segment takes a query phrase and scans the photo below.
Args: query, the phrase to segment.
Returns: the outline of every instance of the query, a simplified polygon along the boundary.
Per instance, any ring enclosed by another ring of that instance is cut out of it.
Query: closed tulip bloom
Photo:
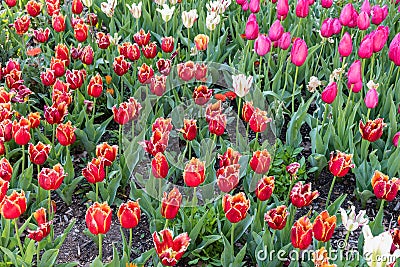
[[[274,190],[275,185],[274,181],[275,182],[274,176],[266,176],[264,177],[258,181],[255,192],[255,194],[260,201],[264,201],[268,200],[271,196]]]
[[[147,33],[142,29],[140,29],[139,32],[135,33],[133,37],[135,42],[140,46],[142,46],[147,45],[150,41],[151,36],[149,30]]]
[[[236,95],[241,98],[247,95],[249,92],[251,88],[253,80],[253,77],[251,76],[246,76],[243,74],[239,74],[237,75],[232,75],[232,82],[233,80],[232,86]]]
[[[10,181],[12,177],[13,169],[11,165],[8,160],[4,157],[0,160],[0,178],[6,181]]]
[[[369,0],[364,0],[362,4],[360,9],[362,13],[363,12],[364,12],[368,14],[369,17],[371,14],[371,6],[369,2]]]
[[[253,171],[258,174],[264,174],[268,172],[270,167],[271,161],[271,156],[269,152],[265,149],[261,151],[256,151],[254,152],[249,164]]]
[[[177,67],[178,76],[184,81],[189,81],[192,79],[193,79],[195,72],[195,66],[194,62],[190,61],[186,61],[188,62],[178,64]]]
[[[59,103],[56,103],[57,105],[54,104],[50,107],[45,106],[44,109],[44,116],[46,120],[49,124],[57,124],[61,123],[67,114],[68,112],[68,108],[67,103],[63,102]]]
[[[372,34],[367,34],[362,40],[359,47],[358,54],[359,57],[365,59],[365,58],[369,58],[372,56],[373,52],[373,39]]]
[[[268,123],[272,121],[272,119],[267,117],[267,112],[262,110],[258,108],[256,108],[253,113],[249,121],[249,123],[251,130],[257,133],[258,132],[262,132],[266,131]]]
[[[317,198],[319,195],[318,191],[312,191],[311,187],[311,183],[310,183],[303,185],[303,182],[299,181],[294,186],[291,192],[290,193],[290,197],[292,204],[298,208],[309,206],[313,200]]]
[[[138,78],[139,82],[143,84],[147,84],[151,83],[151,79],[154,75],[154,71],[151,66],[150,66],[145,63],[143,63],[138,69]]]
[[[156,57],[157,53],[157,46],[155,42],[152,42],[142,47],[142,51],[144,56],[149,59]]]
[[[237,223],[246,218],[247,214],[248,209],[249,210],[250,206],[250,202],[246,197],[246,195],[242,192],[241,192],[237,194],[233,196],[232,196],[228,194],[225,195],[222,200],[222,206],[225,213],[226,218],[232,223]]]
[[[334,152],[331,152],[330,157],[329,164],[328,162],[329,167],[329,171],[335,176],[338,177],[342,177],[346,175],[350,170],[356,166],[353,164],[352,163],[352,159],[353,155],[351,154],[346,154],[342,152],[338,151]]]
[[[194,40],[195,46],[196,44],[196,49],[199,51],[203,51],[207,49],[209,41],[209,37],[207,35],[203,34],[199,34],[195,36]]]
[[[283,33],[284,33],[284,29],[280,21],[281,20],[275,20],[275,21],[271,26],[268,32],[268,36],[269,38],[272,42],[277,41],[281,38]]]
[[[11,8],[15,6],[17,2],[16,0],[5,0],[5,2],[9,8]]]
[[[240,168],[240,164],[234,164],[226,166],[225,166],[218,169],[216,173],[217,180],[217,184],[219,188],[222,192],[228,193],[234,189],[238,184],[239,182]]]
[[[87,167],[85,167],[82,171],[82,175],[86,178],[89,183],[93,183],[102,182],[104,179],[106,175],[104,167],[104,159],[102,158],[93,158],[91,162],[88,163]]]
[[[277,46],[282,49],[285,50],[287,50],[290,46],[292,39],[291,41],[291,36],[290,32],[284,32],[281,37],[277,42]]]
[[[361,87],[362,86],[362,82],[361,65],[361,61],[359,60],[357,60],[353,62],[350,67],[347,74],[348,79],[348,83],[349,89],[350,89],[354,92],[358,92],[362,89],[360,88],[355,88],[355,85],[361,83]]]
[[[265,35],[262,34],[258,36],[254,43],[254,49],[256,53],[260,56],[264,56],[265,55],[270,51],[271,47],[271,42],[269,38]]]
[[[367,108],[371,109],[375,108],[378,104],[379,97],[378,94],[377,90],[374,88],[370,89],[369,89],[364,99],[364,102]]]
[[[13,138],[15,142],[19,145],[27,145],[31,138],[30,129],[30,124],[29,120],[23,117],[18,121],[14,120],[12,127]]]
[[[171,53],[173,51],[174,47],[174,37],[172,36],[168,37],[163,37],[161,43],[161,48],[163,52],[167,53]]]
[[[166,91],[166,85],[167,77],[163,75],[156,75],[151,79],[150,86],[150,92],[158,96],[162,96]]]
[[[313,233],[316,240],[323,242],[327,242],[332,238],[334,231],[336,227],[336,216],[330,216],[328,212],[328,211],[325,210],[319,214],[315,219],[313,225]]]
[[[107,166],[111,166],[112,164],[115,160],[118,154],[118,146],[116,145],[110,145],[106,142],[103,143],[96,146],[96,156],[104,159],[104,165]]]
[[[200,185],[204,182],[205,178],[205,162],[201,161],[200,160],[196,158],[192,158],[186,165],[183,174],[183,178],[186,185],[190,187],[196,187]]]
[[[5,196],[3,200],[2,205],[0,205],[0,211],[4,218],[7,219],[15,219],[19,217],[26,211],[27,207],[27,202],[24,191],[22,189],[20,194],[14,190],[13,191],[10,196]]]
[[[76,14],[78,15],[82,13],[84,7],[82,1],[83,0],[74,0],[72,1],[72,5],[71,9],[72,13]]]
[[[352,52],[353,45],[352,44],[352,40],[350,35],[347,31],[343,36],[339,43],[338,50],[341,56],[344,57],[348,57]]]
[[[64,31],[66,27],[65,20],[64,16],[60,13],[56,14],[55,13],[52,17],[52,25],[53,29],[57,32],[62,32]]]
[[[155,178],[165,178],[168,174],[169,169],[169,165],[167,160],[164,154],[160,152],[158,152],[154,157],[151,162],[152,168],[152,173]]]
[[[362,120],[360,120],[359,127],[360,132],[362,137],[364,140],[368,140],[370,142],[374,142],[378,140],[382,135],[383,133],[383,128],[387,125],[383,122],[383,118],[378,118],[374,120],[369,120],[364,124]]]
[[[300,18],[304,18],[308,16],[309,10],[309,5],[308,0],[299,0],[297,1],[296,10],[296,16]]]
[[[236,164],[238,164],[241,156],[241,154],[237,151],[230,147],[229,146],[223,155],[218,155],[219,163],[220,168]]]
[[[369,28],[370,24],[370,18],[368,14],[364,11],[362,11],[359,15],[357,19],[357,25],[360,30],[365,30]]]
[[[224,134],[227,123],[227,119],[225,114],[216,114],[214,118],[213,116],[208,122],[209,130],[211,134],[216,134],[214,135],[220,136]]]
[[[99,74],[95,74],[97,75],[92,76],[87,87],[88,95],[96,98],[101,96],[101,94],[103,90],[103,82],[102,78]]]
[[[380,172],[381,171],[376,170],[373,175],[371,182],[373,189],[374,193],[378,199],[383,199],[387,201],[393,201],[395,198],[399,189],[400,182],[397,178],[393,178],[389,180],[389,177]]]
[[[253,13],[249,16],[245,29],[245,35],[247,40],[253,40],[257,38],[259,34],[259,25],[258,25],[256,17],[254,13]]]
[[[61,185],[64,179],[67,175],[64,171],[63,167],[59,164],[56,164],[52,169],[48,168],[43,168],[39,174],[38,177],[38,183],[43,189],[48,190],[57,190]]]
[[[327,86],[321,94],[321,98],[325,103],[329,104],[333,103],[336,98],[338,91],[336,82],[332,82]]]
[[[92,234],[95,235],[101,234],[105,234],[110,230],[112,217],[112,211],[111,209],[106,202],[105,202],[101,204],[97,202],[96,202],[91,206],[90,206],[86,213],[86,217],[85,218],[87,227]]]
[[[289,214],[286,206],[282,205],[270,210],[265,214],[264,219],[268,224],[268,225],[271,229],[278,230],[282,230],[286,225],[287,221],[287,217]]]
[[[291,58],[291,62],[295,65],[299,67],[302,66],[307,58],[308,54],[308,48],[306,43],[303,39],[299,38],[296,38],[293,44],[290,56]]]
[[[111,44],[110,40],[110,36],[109,34],[105,34],[102,32],[97,32],[96,37],[96,42],[99,48],[102,49],[107,49],[110,45]]]
[[[43,165],[46,161],[48,157],[49,153],[51,149],[51,145],[49,144],[46,145],[41,142],[38,142],[38,143],[36,146],[31,143],[29,146],[28,150],[30,159],[31,162],[38,165]]]
[[[40,43],[44,43],[48,41],[50,32],[50,30],[51,29],[47,28],[43,30],[42,28],[38,28],[38,29],[33,30],[33,35],[35,40]]]
[[[53,57],[51,60],[50,67],[53,70],[56,77],[60,77],[64,75],[65,73],[65,61]]]
[[[88,36],[88,32],[89,28],[87,24],[83,23],[77,23],[74,27],[74,34],[75,38],[78,42],[82,42],[86,41],[86,40]]]
[[[164,229],[159,232],[160,233],[154,232],[152,236],[156,252],[159,257],[161,262],[164,266],[175,266],[185,253],[189,245],[190,241],[189,235],[187,233],[183,233],[174,238],[173,233],[170,229]],[[160,241],[159,235],[162,237]]]
[[[393,137],[392,142],[395,147],[398,147],[399,144],[400,132],[397,132]]]
[[[41,10],[42,4],[33,0],[30,0],[26,5],[26,9],[28,13],[31,17],[35,17],[39,15],[41,12]]]
[[[29,16],[25,15],[21,16],[23,17],[19,17],[15,20],[14,25],[15,30],[18,35],[22,35],[28,31],[30,24],[30,20]]]
[[[242,118],[245,122],[249,122],[255,110],[254,105],[253,107],[253,102],[248,102],[246,101],[243,106],[242,111]]]
[[[389,48],[388,54],[389,58],[396,66],[400,66],[400,33],[397,33],[391,42]]]
[[[162,216],[167,219],[170,220],[175,218],[179,210],[180,206],[182,202],[182,196],[178,189],[175,186],[167,195],[167,192],[164,192],[162,200],[162,203],[160,211]]]
[[[9,182],[0,178],[0,203],[1,203],[7,194],[7,193],[9,186]]]
[[[195,21],[196,21],[198,17],[197,10],[195,9],[193,9],[189,11],[183,11],[182,14],[182,21],[183,25],[187,28],[192,28]]]
[[[295,222],[291,230],[291,242],[294,248],[297,248],[303,250],[307,248],[311,245],[313,235],[312,226],[311,222],[307,216],[303,216]]]
[[[339,19],[342,25],[344,26],[348,26],[350,25],[353,18],[353,13],[355,9],[351,3],[348,3],[342,8]]]
[[[258,13],[260,10],[260,1],[258,0],[250,0],[249,7],[250,11],[253,13]]]
[[[59,143],[63,146],[67,146],[71,145],[76,141],[76,137],[75,132],[76,128],[72,126],[71,120],[64,124],[59,124],[56,129],[56,136]]]
[[[328,18],[324,20],[321,26],[321,28],[320,32],[322,37],[328,38],[332,36],[333,34],[333,20],[332,18]]]
[[[114,57],[113,67],[114,71],[118,76],[122,76],[127,73],[131,65],[132,64],[126,61],[124,56],[119,56],[115,58]]]
[[[388,8],[386,5],[382,7],[381,7],[377,5],[372,7],[372,10],[371,15],[372,13],[371,22],[376,25],[377,25],[381,24],[386,17],[387,17],[388,13]]]
[[[323,8],[330,8],[333,4],[333,0],[321,0],[321,4]]]
[[[118,210],[117,216],[122,227],[127,229],[131,229],[137,226],[140,220],[141,214],[140,206],[138,201],[129,201],[121,204]]]
[[[387,26],[378,26],[376,30],[372,32],[372,36],[373,42],[372,40],[373,46],[373,52],[375,53],[381,51],[385,45],[387,41],[389,34],[389,27]]]
[[[288,0],[278,0],[277,3],[277,8],[276,6],[277,12],[276,11],[277,17],[277,19],[280,20],[284,20],[287,16],[289,12],[289,5]]]
[[[188,141],[191,141],[195,139],[197,135],[197,129],[196,120],[190,119],[184,119],[184,123],[183,128],[178,131],[181,132],[184,139]]]

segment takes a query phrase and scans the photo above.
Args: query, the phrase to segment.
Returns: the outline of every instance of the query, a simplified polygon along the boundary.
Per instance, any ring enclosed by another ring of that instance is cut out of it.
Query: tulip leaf
[[[246,254],[247,245],[246,243],[236,256],[234,262],[233,261],[233,266],[241,266],[244,264],[242,263],[244,258]]]
[[[231,244],[230,243],[224,235],[222,235],[224,245],[224,249],[221,255],[221,262],[222,266],[227,266],[234,261],[234,251]]]
[[[23,260],[27,263],[31,263],[33,259],[33,257],[36,251],[35,246],[35,241],[32,239],[27,239],[25,240],[29,241],[28,246],[26,247],[24,256]]]
[[[88,266],[92,267],[102,267],[104,266],[100,258],[97,256],[93,262]]]
[[[330,215],[335,215],[338,211],[340,207],[346,198],[347,196],[347,194],[344,194],[337,198],[334,202],[329,205],[329,207],[326,207],[327,210]]]
[[[139,265],[144,265],[152,256],[156,254],[156,252],[154,248],[151,249],[141,254],[141,256],[135,259],[133,262]]]
[[[192,229],[190,232],[189,236],[192,244],[195,244],[197,238],[204,225],[204,222],[208,215],[208,212],[205,212],[204,214]]]
[[[57,256],[58,256],[59,250],[57,249],[52,249],[45,251],[41,258],[40,262],[38,267],[47,267],[52,266],[55,264]]]
[[[384,211],[384,207],[380,208],[374,220],[369,223],[373,236],[376,236],[384,232],[383,219]],[[383,201],[385,200],[381,200],[379,201]]]

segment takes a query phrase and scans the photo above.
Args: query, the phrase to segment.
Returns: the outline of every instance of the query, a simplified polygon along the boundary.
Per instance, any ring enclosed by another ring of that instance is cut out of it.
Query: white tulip
[[[354,206],[351,206],[351,211],[349,215],[347,213],[344,209],[340,208],[342,222],[347,231],[351,232],[356,230],[360,226],[367,224],[369,220],[368,217],[365,217],[366,211],[362,210],[356,215]]]
[[[174,5],[171,9],[167,4],[164,4],[163,7],[163,9],[157,8],[156,11],[157,11],[161,14],[162,18],[165,22],[167,22],[172,18],[175,8],[175,6]]]
[[[196,20],[197,20],[198,17],[197,10],[195,9],[188,11],[183,11],[182,14],[182,19],[183,23],[186,28],[191,28]]]
[[[139,4],[134,3],[133,2],[131,6],[130,7],[127,3],[126,5],[128,8],[130,12],[134,18],[139,19],[141,17],[142,11],[142,2],[137,3]]]
[[[114,14],[115,9],[117,5],[117,0],[109,0],[106,2],[102,2],[101,5],[101,9],[108,17],[112,17]]]
[[[243,74],[240,74],[236,75],[232,75],[233,82],[232,86],[236,95],[241,98],[248,94],[252,85],[253,77],[251,76],[247,77]]]
[[[219,14],[215,12],[210,12],[212,13],[208,13],[206,19],[206,27],[211,31],[215,30],[217,25],[220,23],[220,16]]]

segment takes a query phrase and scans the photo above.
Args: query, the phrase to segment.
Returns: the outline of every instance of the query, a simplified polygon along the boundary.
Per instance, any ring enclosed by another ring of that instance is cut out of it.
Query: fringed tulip
[[[8,182],[11,180],[13,172],[13,169],[11,165],[8,160],[4,157],[0,160],[0,178]]]
[[[183,176],[184,181],[187,186],[192,187],[196,187],[200,185],[204,182],[205,178],[205,162],[201,161],[200,160],[196,158],[192,158],[186,165],[184,169]]]
[[[122,227],[127,229],[131,229],[137,226],[138,225],[140,220],[141,214],[140,206],[138,201],[129,201],[121,204],[118,210],[117,216]]]
[[[334,176],[338,177],[342,177],[346,175],[349,171],[350,169],[355,167],[354,163],[353,165],[352,163],[352,159],[353,155],[351,154],[346,154],[339,151],[335,151],[337,152],[331,152],[330,156],[329,165],[329,170]]]
[[[158,152],[154,157],[151,162],[152,168],[152,173],[155,178],[164,178],[168,175],[169,167],[168,162],[164,154],[160,152]]]
[[[175,266],[182,257],[186,251],[189,245],[190,241],[189,235],[187,233],[183,233],[174,238],[173,237],[173,232],[169,229],[164,229],[159,232],[160,233],[154,232],[152,236],[156,252],[159,257],[161,262],[164,266]],[[160,241],[159,235],[162,237]]]
[[[25,196],[25,193],[22,189],[20,193],[19,193],[14,190],[11,194],[12,195],[5,196],[1,205],[0,206],[0,212],[6,220],[7,219],[15,219],[19,217],[26,211],[27,207],[27,200]]]
[[[112,211],[111,209],[106,202],[101,204],[97,202],[96,201],[93,205],[88,208],[85,219],[86,221],[87,227],[92,234],[95,235],[101,234],[105,234],[110,230],[112,218]]]
[[[232,196],[228,194],[223,197],[222,202],[222,206],[225,213],[226,218],[232,223],[237,223],[244,219],[247,215],[247,211],[249,210],[250,206],[250,202],[246,197],[246,195],[242,192],[241,192],[237,194],[233,196]]]
[[[63,167],[59,164],[57,164],[52,168],[43,168],[40,172],[38,176],[38,183],[40,187],[46,190],[57,190],[61,185],[64,179],[67,175],[64,171]]]
[[[50,152],[52,146],[49,144],[46,145],[39,141],[37,145],[29,144],[28,153],[29,153],[30,161],[35,164],[39,165],[43,165],[46,161]]]
[[[378,199],[383,199],[387,201],[393,201],[395,198],[399,189],[400,182],[397,178],[393,178],[389,180],[389,177],[380,172],[381,171],[376,170],[373,175],[371,182],[374,194],[375,194]]]
[[[313,200],[317,198],[319,195],[318,191],[312,191],[311,187],[311,183],[310,183],[303,185],[303,182],[300,181],[295,184],[290,193],[290,197],[292,204],[298,208],[309,206]]]
[[[270,210],[265,214],[264,219],[268,224],[269,227],[274,230],[281,230],[285,227],[287,222],[287,218],[289,214],[286,206],[282,205]]]
[[[223,192],[227,193],[231,191],[238,185],[239,181],[240,169],[240,165],[238,164],[230,164],[232,165],[225,166],[218,169],[216,173],[217,180],[217,184],[220,190]]]
[[[271,196],[274,190],[275,186],[275,180],[274,176],[266,176],[264,177],[258,181],[255,192],[255,194],[260,201],[264,201],[268,200]]]
[[[313,234],[312,229],[312,225],[308,217],[304,216],[303,216],[295,222],[291,230],[291,242],[294,248],[299,248],[297,249],[303,250],[307,248],[311,245]]]
[[[110,145],[106,142],[103,143],[96,146],[96,156],[101,158],[104,159],[104,166],[111,166],[117,157],[118,153],[118,146],[116,145]]]
[[[359,127],[360,132],[363,139],[368,141],[370,142],[374,142],[378,140],[382,135],[383,133],[383,128],[387,125],[383,122],[383,118],[378,118],[374,120],[369,120],[364,124],[362,120],[360,120]]]
[[[160,211],[162,216],[167,219],[171,220],[175,218],[179,210],[180,206],[182,202],[182,196],[178,189],[175,186],[169,193],[165,192],[164,192]]]
[[[327,242],[332,238],[334,231],[336,227],[336,217],[335,215],[331,216],[329,215],[328,211],[325,210],[319,214],[315,219],[313,225],[313,233],[316,240],[323,242]]]
[[[105,160],[102,158],[93,158],[91,162],[88,163],[87,167],[85,167],[82,171],[82,175],[86,178],[88,182],[94,184],[98,182],[102,182],[105,178],[106,175],[104,165]]]
[[[250,164],[251,169],[256,173],[259,174],[264,174],[268,172],[270,167],[271,161],[271,156],[269,152],[265,149],[261,151],[256,151],[254,152],[249,164]]]

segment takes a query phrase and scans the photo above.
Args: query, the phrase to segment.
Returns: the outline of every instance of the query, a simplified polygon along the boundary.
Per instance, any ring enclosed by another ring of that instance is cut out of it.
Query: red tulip
[[[183,233],[174,238],[173,237],[173,232],[168,229],[164,229],[159,232],[161,236],[161,241],[157,232],[154,232],[152,236],[156,252],[160,259],[161,263],[165,266],[175,266],[182,257],[186,251],[189,245],[190,241],[189,235],[187,233]]]
[[[93,158],[91,162],[88,163],[87,167],[82,170],[82,175],[86,178],[89,183],[93,183],[102,182],[104,179],[106,175],[104,167],[104,162],[106,161],[102,158]]]
[[[270,51],[271,47],[271,42],[269,38],[265,35],[262,34],[258,36],[254,43],[254,49],[256,53],[260,56],[264,56],[265,55]]]
[[[246,24],[245,31],[246,39],[251,40],[253,40],[257,38],[259,34],[259,25],[258,25],[256,17],[254,13],[252,13],[249,17],[247,22]]]
[[[103,84],[102,77],[98,74],[94,75],[96,76],[92,76],[87,87],[88,95],[96,98],[100,97],[103,90]]]
[[[334,176],[338,177],[342,177],[346,175],[349,171],[350,169],[355,167],[354,163],[353,165],[352,163],[352,159],[353,155],[351,154],[346,154],[339,151],[335,151],[337,152],[331,152],[329,163],[329,170]]]
[[[364,124],[361,119],[360,121],[359,128],[361,135],[364,140],[368,140],[370,142],[374,142],[378,140],[382,135],[383,133],[383,129],[386,125],[387,124],[383,123],[383,118],[378,118],[374,120],[369,120]]]
[[[308,16],[309,10],[309,5],[308,0],[299,0],[297,1],[296,10],[296,16],[300,18],[304,18]]]
[[[257,133],[258,132],[262,132],[266,131],[268,123],[272,121],[272,119],[267,117],[267,112],[265,111],[263,111],[258,108],[256,108],[253,113],[249,121],[249,123],[251,130]]]
[[[145,63],[143,63],[141,67],[138,68],[138,78],[139,82],[143,84],[147,84],[151,83],[151,79],[154,75],[154,71],[151,66],[150,66]]]
[[[37,42],[42,43],[43,43],[47,42],[49,37],[50,31],[49,27],[44,30],[42,28],[38,28],[36,31],[36,28],[33,32],[34,38]]]
[[[269,30],[268,35],[269,38],[272,42],[277,41],[281,38],[284,32],[284,29],[280,21],[281,20],[275,20],[275,21],[271,26]]]
[[[53,14],[52,19],[52,25],[53,29],[57,32],[62,32],[64,31],[66,27],[65,23],[65,19],[63,15],[60,13],[56,13],[58,14]]]
[[[379,96],[378,98],[378,93],[375,88],[372,88],[371,90],[370,88],[366,94],[364,101],[367,108],[371,109],[375,108],[378,104]]]
[[[54,104],[50,107],[45,106],[44,109],[44,114],[46,121],[50,124],[57,124],[61,123],[66,115],[67,115],[68,111],[66,103],[57,103],[57,105],[54,105]]]
[[[288,0],[278,0],[277,3],[277,8],[276,6],[277,12],[277,19],[282,20],[284,20],[286,18],[289,11],[289,7]]]
[[[161,41],[161,48],[163,52],[167,53],[171,53],[173,51],[174,47],[174,37],[172,36],[168,37],[163,37]]]
[[[94,27],[95,26],[97,25],[98,21],[97,15],[94,13],[88,13],[87,16],[87,21],[86,21],[89,25]]]
[[[141,214],[140,206],[139,205],[139,201],[129,201],[121,204],[118,211],[117,215],[121,225],[124,228],[131,229],[137,226],[140,220]]]
[[[216,114],[216,116],[211,118],[208,122],[209,129],[210,133],[219,136],[223,135],[223,132],[224,134],[227,123],[227,119],[225,114]]]
[[[16,0],[5,0],[5,2],[9,8],[11,8],[15,6],[17,2]]]
[[[131,65],[130,63],[126,61],[124,56],[119,56],[115,58],[114,59],[113,65],[114,71],[118,76],[122,76],[127,73]]]
[[[241,155],[239,152],[234,150],[230,147],[228,147],[224,154],[218,156],[220,169],[221,168],[226,167],[230,165],[234,165],[239,163],[239,158],[240,160]]]
[[[86,218],[85,216],[87,226],[90,232],[94,235],[102,234],[106,234],[109,230],[111,226],[112,215],[112,211],[111,209],[106,202],[105,202],[101,204],[97,202],[96,202],[91,206],[90,206],[86,213]]]
[[[155,58],[157,54],[157,46],[155,42],[152,42],[142,47],[142,51],[144,56],[149,59]]]
[[[170,74],[171,66],[171,61],[170,59],[166,59],[160,58],[156,63],[157,68],[159,72],[163,75],[168,76]]]
[[[218,100],[218,101],[212,104],[213,103],[208,104],[206,108],[206,121],[209,122],[213,117],[217,116],[217,115],[222,113],[222,101]]]
[[[381,171],[376,170],[371,180],[371,182],[373,189],[374,193],[378,199],[383,199],[387,201],[393,201],[395,198],[399,189],[400,182],[397,178],[393,178],[389,180],[389,177],[380,172]]]
[[[72,0],[72,6],[71,10],[73,13],[78,15],[82,13],[84,7],[82,1],[80,0]]]
[[[292,204],[298,208],[309,206],[313,200],[317,198],[319,195],[318,191],[311,191],[311,183],[310,183],[303,185],[303,182],[299,181],[299,182],[295,184],[291,192],[290,193],[290,197]]]
[[[206,104],[210,99],[214,90],[210,89],[205,85],[200,85],[194,89],[193,93],[193,97],[194,101],[196,104],[201,106]]]
[[[350,34],[347,32],[346,31],[339,43],[338,50],[341,56],[344,57],[348,57],[352,52],[352,40]]]
[[[255,110],[254,105],[253,107],[253,102],[248,102],[246,101],[243,106],[242,111],[242,118],[245,122],[249,122]]]
[[[14,141],[19,145],[27,145],[31,138],[30,129],[30,124],[29,120],[23,117],[18,121],[14,120],[12,127],[12,133]]]
[[[333,103],[336,98],[338,91],[336,82],[332,82],[327,86],[321,94],[321,98],[325,103],[329,104]]]
[[[336,216],[329,216],[329,212],[325,210],[319,214],[315,219],[313,225],[313,233],[316,240],[323,242],[327,242],[332,238],[334,231],[336,227]]]
[[[21,189],[21,193],[17,193],[14,189],[10,196],[5,196],[1,205],[0,206],[0,211],[4,218],[7,219],[15,219],[22,215],[26,210],[27,206],[27,202],[24,191],[22,190]]]
[[[304,216],[303,216],[295,222],[291,230],[291,242],[294,248],[298,248],[302,250],[306,249],[311,243],[312,241],[313,234],[312,229],[312,225],[308,217]]]
[[[66,79],[66,81],[69,85],[69,88],[73,90],[75,90],[81,87],[84,82],[84,81],[86,78],[86,72],[83,68],[83,70],[72,70],[74,71],[67,70],[65,75]]]
[[[86,65],[90,65],[93,64],[94,56],[94,52],[91,46],[89,45],[83,48],[80,55],[80,59],[82,63]]]
[[[31,17],[35,17],[39,15],[41,11],[42,4],[37,2],[33,0],[30,0],[26,5],[26,9],[28,13]]]
[[[321,0],[321,4],[323,8],[330,8],[332,6],[333,2],[333,0]]]
[[[46,161],[48,157],[49,153],[51,149],[51,145],[49,144],[46,145],[41,142],[38,142],[38,144],[36,146],[31,143],[29,146],[28,150],[31,162],[38,165],[43,165]]]
[[[196,120],[190,119],[184,119],[184,123],[183,128],[178,131],[181,132],[184,139],[188,141],[191,141],[195,139],[197,134],[197,129]]]
[[[268,200],[271,196],[274,190],[275,185],[275,181],[274,176],[266,176],[264,177],[258,181],[255,192],[255,194],[260,201],[264,201]]]
[[[200,185],[204,182],[205,178],[205,162],[201,161],[200,160],[196,158],[192,158],[186,165],[183,174],[183,178],[186,185],[190,187],[196,187]]]
[[[97,32],[96,37],[96,42],[97,44],[100,49],[107,49],[110,45],[110,36],[109,34],[105,34],[102,32]]]
[[[158,96],[162,96],[166,91],[166,87],[167,77],[163,75],[159,76],[160,75],[155,75],[152,79],[151,77],[150,87],[150,91],[154,94]]]
[[[54,84],[55,80],[55,72],[51,69],[46,69],[46,71],[41,73],[40,76],[42,82],[44,86],[50,86]]]
[[[287,218],[289,214],[287,211],[287,207],[283,205],[282,205],[268,211],[265,215],[264,219],[268,224],[271,229],[277,230],[281,230],[286,226]]]
[[[37,229],[33,231],[29,229],[28,230],[28,238],[29,238],[38,242],[39,242],[49,235],[51,231],[51,227],[52,221],[44,223],[40,225],[39,225]]]
[[[365,30],[369,28],[370,24],[370,19],[368,13],[362,11],[359,15],[357,19],[357,25],[360,30]]]
[[[75,132],[76,128],[72,126],[71,120],[64,124],[59,124],[56,129],[56,136],[59,143],[63,146],[67,146],[71,145],[76,141],[76,137]]]
[[[264,174],[268,172],[270,167],[271,160],[271,156],[267,150],[265,149],[261,151],[255,151],[253,154],[253,156],[250,161],[250,166],[255,173],[260,174]]]
[[[60,77],[64,75],[65,73],[65,64],[63,60],[52,57],[54,58],[51,59],[50,68],[53,70],[56,77]]]
[[[203,81],[203,82],[207,80],[206,78],[208,69],[207,65],[204,63],[196,63],[195,66],[195,79],[199,81]]]
[[[1,204],[3,200],[7,194],[7,193],[9,186],[9,182],[0,178],[0,202]]]
[[[64,179],[67,175],[64,171],[63,167],[59,164],[56,164],[52,169],[48,168],[43,168],[39,174],[38,177],[38,182],[40,186],[41,187],[46,190],[57,190],[61,185]]]
[[[381,7],[377,5],[372,7],[372,13],[371,11],[372,16],[371,21],[373,24],[377,25],[381,24],[386,17],[387,17],[388,13],[388,8],[386,5],[382,7]]]
[[[146,34],[145,31],[143,29],[139,29],[141,30],[135,34],[134,35],[133,37],[135,42],[140,46],[142,46],[147,45],[150,41],[150,34],[149,30]]]
[[[193,79],[195,72],[195,66],[194,62],[190,61],[186,61],[188,62],[178,64],[177,67],[178,76],[184,81],[189,81],[192,79]]]
[[[13,172],[13,169],[11,165],[8,160],[4,157],[0,160],[0,178],[8,182],[11,180]]]
[[[46,1],[47,12],[49,16],[52,16],[60,11],[60,1],[58,0],[46,0],[45,3]]]
[[[241,192],[237,194],[233,196],[232,196],[228,194],[225,195],[222,200],[222,206],[225,213],[226,218],[232,223],[237,223],[244,219],[246,219],[245,218],[250,207],[250,201],[248,200],[243,192]]]
[[[113,113],[115,122],[116,122],[121,125],[123,125],[129,122],[130,120],[129,107],[128,103],[124,102],[120,104],[121,105],[117,108],[115,105],[112,109]]]
[[[22,35],[28,31],[30,24],[30,20],[29,16],[25,15],[22,16],[17,18],[14,23],[14,27],[18,35]]]
[[[103,143],[96,146],[96,156],[100,158],[101,157],[104,161],[104,166],[111,166],[112,164],[115,160],[118,154],[118,146],[116,145],[111,146],[106,142]]]
[[[75,38],[78,42],[82,42],[86,41],[86,40],[88,36],[88,32],[89,28],[87,24],[83,23],[77,23],[74,27],[74,34]]]
[[[164,178],[168,175],[169,167],[168,162],[164,154],[160,152],[158,152],[154,157],[152,160],[151,165],[152,163],[152,173],[155,178]]]
[[[178,189],[175,186],[167,195],[167,192],[164,192],[162,200],[162,203],[160,211],[162,216],[167,219],[170,220],[175,218],[179,210],[180,206],[182,202],[182,196]]]
[[[307,45],[303,39],[297,38],[296,38],[293,44],[291,52],[291,62],[298,67],[304,64],[305,60],[307,59],[308,53],[308,49]]]
[[[240,164],[233,164],[225,166],[219,168],[216,173],[217,179],[217,184],[220,190],[223,192],[227,193],[231,191],[237,186],[239,182],[240,168]]]

